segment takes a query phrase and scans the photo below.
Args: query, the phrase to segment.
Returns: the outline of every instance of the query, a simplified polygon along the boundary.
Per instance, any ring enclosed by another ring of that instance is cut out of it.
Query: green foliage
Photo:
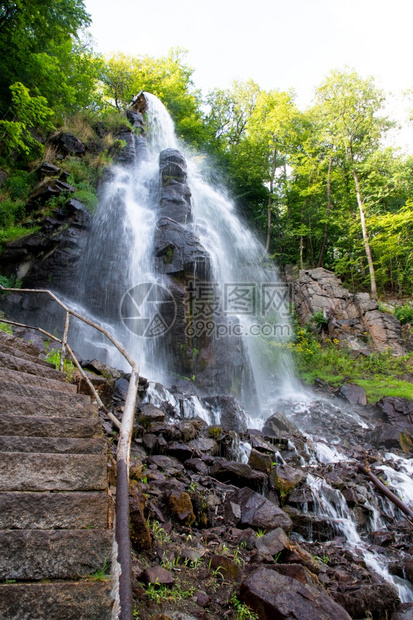
[[[327,339],[321,344],[310,329],[306,328],[296,330],[295,341],[281,346],[285,346],[291,350],[297,372],[307,383],[312,384],[317,377],[333,387],[338,387],[344,383],[354,383],[361,386],[366,390],[368,401],[373,403],[385,396],[398,396],[413,400],[413,385],[401,377],[407,373],[413,372],[413,353],[397,357],[392,356],[390,351],[383,353],[373,353],[366,357],[362,355],[353,360],[348,351],[338,346],[338,341]]]
[[[193,595],[195,588],[191,587],[184,589],[180,584],[176,584],[172,587],[156,584],[149,584],[144,590],[149,599],[157,604],[161,603],[165,601],[174,602],[191,598]]]
[[[230,602],[234,609],[235,615],[235,620],[258,620],[259,618],[258,614],[253,611],[247,604],[241,602],[238,598],[235,592],[231,596]]]
[[[60,349],[53,348],[47,353],[46,357],[46,361],[47,361],[55,366],[56,370],[60,370],[61,353]],[[68,379],[72,379],[73,375],[77,370],[75,365],[69,359],[65,358],[64,362],[63,371]]]
[[[405,305],[396,307],[394,314],[401,324],[411,323],[413,320],[413,306],[407,303]]]
[[[22,83],[16,82],[10,86],[12,97],[12,103],[11,108],[13,116],[13,120],[0,120],[0,154],[9,155],[15,152],[23,154],[27,156],[35,156],[44,149],[42,144],[32,136],[31,130],[43,132],[50,131],[53,127],[50,118],[54,113],[47,105],[46,99],[41,96],[34,97],[30,96],[29,91]]]

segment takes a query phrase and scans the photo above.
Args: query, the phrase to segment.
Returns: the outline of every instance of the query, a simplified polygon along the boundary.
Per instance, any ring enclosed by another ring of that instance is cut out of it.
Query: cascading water
[[[346,459],[339,444],[346,435],[357,437],[368,425],[358,414],[305,391],[295,383],[288,353],[282,345],[290,333],[288,294],[274,267],[266,267],[263,247],[238,216],[224,190],[205,181],[199,161],[187,154],[187,181],[191,195],[191,212],[185,227],[208,253],[212,272],[206,282],[197,278],[196,260],[194,266],[194,281],[207,297],[200,299],[214,309],[191,322],[191,356],[197,356],[196,339],[208,334],[217,347],[225,338],[232,349],[222,364],[231,363],[232,356],[243,356],[237,372],[243,373],[241,382],[245,387],[234,392],[247,408],[249,415],[248,426],[259,428],[276,407],[313,439],[313,446],[308,452],[307,463],[337,463]],[[127,292],[142,283],[146,284],[145,294],[156,290],[152,285],[168,285],[168,270],[163,278],[155,268],[154,246],[160,215],[159,153],[178,147],[172,121],[164,107],[156,97],[146,93],[147,147],[140,141],[134,161],[124,166],[114,166],[110,182],[106,183],[94,221],[79,287],[79,305],[111,330],[141,365],[142,374],[151,379],[146,395],[147,402],[160,406],[167,402],[175,417],[200,418],[211,424],[220,424],[219,407],[208,406],[193,394],[180,400],[170,391],[153,381],[160,381],[168,386],[175,380],[172,353],[158,344],[160,339],[138,336],[126,319],[139,320],[151,303],[148,294],[141,304]],[[307,482],[313,490],[319,514],[334,520],[339,532],[346,537],[350,547],[360,549],[367,565],[386,579],[394,582],[383,561],[370,551],[360,537],[343,496],[310,475]],[[74,348],[82,355],[96,355],[113,366],[122,367],[123,362],[118,354],[86,328],[75,325],[71,335]],[[400,471],[398,479],[393,468],[388,467],[389,484],[404,485],[406,497],[412,492],[404,462],[394,463]],[[156,258],[165,268],[174,259],[172,247],[167,246]],[[247,462],[251,445],[240,441],[238,449],[240,461]],[[403,600],[412,600],[411,590],[404,583],[398,586]],[[187,342],[177,341],[174,347],[187,349]],[[274,459],[283,462],[282,457],[274,449]],[[120,307],[129,315],[120,320]],[[252,373],[255,387],[245,377]],[[227,333],[232,330],[237,333],[235,340]],[[213,383],[209,393],[215,394]],[[258,399],[251,397],[255,389]],[[213,358],[214,350],[207,354]]]
[[[279,393],[289,391],[292,375],[287,352],[278,357],[278,364],[272,360],[272,376],[267,373],[268,363],[263,362],[262,350],[278,352],[276,345],[291,334],[288,315],[289,303],[285,285],[281,283],[275,268],[267,269],[262,266],[265,255],[263,247],[236,214],[234,206],[221,188],[211,186],[204,180],[197,159],[187,155],[189,188],[192,195],[192,215],[186,227],[197,236],[210,258],[212,273],[208,285],[219,311],[193,322],[193,335],[202,337],[206,332],[214,339],[227,339],[231,346],[232,331],[243,340],[242,372],[253,374],[255,387],[244,378],[236,394],[246,406],[254,402],[252,415],[257,416],[255,393],[262,407],[276,384]],[[133,164],[113,167],[111,181],[106,183],[95,218],[82,270],[80,302],[81,306],[108,326],[140,362],[143,374],[168,383],[168,374],[175,370],[168,361],[169,352],[161,349],[154,338],[138,337],[127,321],[119,322],[119,312],[124,294],[137,284],[163,282],[155,268],[153,253],[154,236],[159,215],[159,154],[167,148],[176,149],[178,145],[172,121],[162,103],[155,96],[145,93],[148,134],[146,151],[140,148]],[[102,341],[87,330],[79,327],[79,334],[73,334],[76,351],[90,355],[92,345],[102,348]],[[131,317],[146,313],[144,306],[134,307],[134,300],[127,297],[125,302]],[[117,353],[105,347],[106,361],[113,365],[123,364]]]

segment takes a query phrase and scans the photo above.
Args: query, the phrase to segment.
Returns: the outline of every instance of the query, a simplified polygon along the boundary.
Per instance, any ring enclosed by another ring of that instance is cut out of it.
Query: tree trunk
[[[328,220],[330,212],[332,207],[331,200],[331,175],[332,161],[332,157],[330,154],[329,161],[327,180],[327,197],[326,216],[326,220],[324,228],[324,234],[322,243],[317,263],[317,267],[321,267],[323,263],[323,259],[327,241],[328,231]]]
[[[369,243],[364,208],[364,204],[362,198],[358,176],[355,167],[353,167],[353,175],[355,183],[356,188],[357,200],[359,209],[362,231],[364,243],[368,264],[370,276],[371,290],[371,295],[373,299],[377,299],[377,291],[376,284],[374,267],[372,259],[371,250]]]

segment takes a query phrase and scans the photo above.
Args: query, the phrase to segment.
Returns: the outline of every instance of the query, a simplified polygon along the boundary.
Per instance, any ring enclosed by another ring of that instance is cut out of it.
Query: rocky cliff
[[[316,313],[323,312],[326,324],[326,332],[332,338],[336,338],[351,349],[357,351],[371,349],[382,352],[390,349],[393,354],[402,355],[406,352],[402,337],[400,323],[396,317],[382,312],[378,309],[378,303],[370,297],[368,293],[352,293],[342,285],[340,279],[336,277],[334,273],[323,268],[300,270],[297,278],[290,273],[289,278],[294,290],[295,307],[300,321],[306,322]]]

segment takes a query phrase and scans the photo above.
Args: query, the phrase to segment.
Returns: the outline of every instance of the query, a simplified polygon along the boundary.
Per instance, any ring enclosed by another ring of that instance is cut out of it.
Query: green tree
[[[367,209],[360,176],[362,167],[366,160],[378,149],[382,138],[391,125],[388,119],[378,114],[383,111],[384,97],[383,92],[377,89],[372,78],[362,79],[353,69],[343,71],[332,71],[317,91],[317,100],[316,111],[319,115],[322,122],[326,139],[331,145],[333,149],[343,150],[347,165],[353,178],[365,251],[370,277],[371,295],[376,298],[377,291],[374,266],[371,251],[366,216]]]
[[[175,123],[178,135],[196,147],[202,146],[207,141],[207,131],[201,111],[201,95],[194,87],[192,80],[193,69],[184,62],[186,51],[176,48],[170,50],[166,57],[156,58],[148,56],[129,56],[118,53],[106,59],[101,74],[104,95],[106,102],[120,110],[127,108],[134,96],[142,90],[154,94],[165,104]]]
[[[10,85],[17,82],[25,84],[31,91],[36,85],[33,73],[33,56],[39,54],[51,54],[51,46],[58,46],[76,36],[79,29],[90,24],[90,18],[85,9],[83,0],[0,0],[0,53],[2,60],[2,69],[0,73],[0,110],[3,114],[7,111],[11,101],[9,89]]]
[[[44,148],[39,141],[32,137],[31,130],[35,129],[39,131],[47,132],[54,128],[50,118],[53,114],[53,110],[48,107],[46,99],[40,96],[36,97],[31,97],[27,88],[22,84],[18,82],[10,87],[12,95],[12,105],[13,117],[11,121],[0,120],[0,156],[4,150],[10,155],[13,151],[22,152],[27,155],[32,151],[36,154]]]

